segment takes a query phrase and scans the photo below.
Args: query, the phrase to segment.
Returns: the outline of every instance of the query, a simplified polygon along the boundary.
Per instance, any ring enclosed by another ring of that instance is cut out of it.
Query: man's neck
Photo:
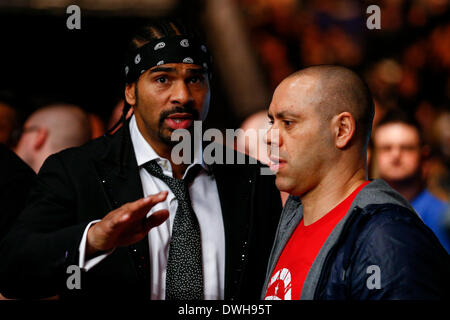
[[[411,201],[418,195],[421,193],[424,188],[424,185],[422,181],[419,177],[413,177],[413,178],[397,181],[386,180],[386,181],[391,187],[402,195],[406,200]]]
[[[359,186],[366,181],[366,172],[364,168],[360,168],[353,174],[349,175],[348,178],[344,179],[340,176],[335,176],[334,174],[330,174],[315,187],[302,196],[301,197],[303,208],[303,217],[305,226],[312,224],[324,216],[345,199]]]
[[[146,131],[143,124],[140,124],[137,118],[136,123],[139,131],[145,140],[159,157],[166,159],[170,162],[172,170],[173,177],[177,179],[182,179],[183,176],[189,164],[180,163],[182,164],[175,164],[172,159],[172,150],[173,146],[162,141],[156,137],[151,137]]]
[[[159,148],[158,147],[153,145],[150,141],[146,140],[152,147],[155,152],[161,157],[168,160],[170,162],[172,170],[173,176],[174,178],[178,179],[182,179],[186,170],[188,166],[188,164],[180,163],[182,164],[176,164],[173,162],[171,154],[172,154],[172,146],[170,146],[164,145]]]

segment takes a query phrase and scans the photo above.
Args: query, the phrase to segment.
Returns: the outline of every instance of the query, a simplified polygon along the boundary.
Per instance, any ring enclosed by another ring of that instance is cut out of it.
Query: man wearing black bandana
[[[40,171],[37,185],[32,192],[26,208],[12,231],[0,245],[0,288],[6,297],[42,297],[58,295],[62,298],[98,298],[199,300],[204,299],[258,299],[263,284],[265,270],[281,208],[281,201],[272,176],[261,175],[261,164],[251,165],[247,157],[245,164],[204,164],[201,147],[192,149],[191,163],[177,164],[172,160],[171,151],[174,145],[171,136],[176,129],[186,129],[192,132],[194,120],[203,121],[208,113],[210,93],[210,58],[206,47],[184,24],[174,21],[163,21],[146,26],[133,37],[124,67],[126,82],[122,127],[116,133],[99,138],[81,147],[69,149],[49,157]],[[81,272],[81,282],[72,276],[77,266]],[[124,120],[131,106],[135,112],[131,119]]]

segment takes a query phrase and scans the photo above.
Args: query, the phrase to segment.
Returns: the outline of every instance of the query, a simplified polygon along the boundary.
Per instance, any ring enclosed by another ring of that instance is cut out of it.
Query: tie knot
[[[163,173],[162,169],[155,159],[146,163],[144,167],[150,174],[158,178],[168,185],[171,190],[175,195],[178,200],[183,199],[189,198],[188,193],[188,184],[195,176],[198,171],[198,165],[190,169],[185,179],[179,179],[173,178],[168,176]]]

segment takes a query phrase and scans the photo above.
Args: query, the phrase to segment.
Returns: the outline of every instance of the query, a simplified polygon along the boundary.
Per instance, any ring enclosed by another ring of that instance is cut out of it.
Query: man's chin
[[[172,131],[165,129],[162,130],[160,129],[158,136],[160,140],[161,141],[165,144],[169,146],[172,146],[178,143],[180,142],[175,140],[173,142],[171,138],[172,136]]]
[[[176,139],[172,140],[172,136],[173,136],[175,130],[170,128],[164,128],[159,130],[159,137],[165,144],[169,146],[173,146],[179,143],[184,140],[184,135],[178,135]],[[190,135],[192,136],[191,128],[187,128],[189,129],[180,129],[183,130],[188,130]]]
[[[293,186],[292,186],[285,180],[286,179],[281,177],[277,174],[275,182],[276,186],[277,187],[279,191],[285,192],[291,194],[292,190],[293,190]]]

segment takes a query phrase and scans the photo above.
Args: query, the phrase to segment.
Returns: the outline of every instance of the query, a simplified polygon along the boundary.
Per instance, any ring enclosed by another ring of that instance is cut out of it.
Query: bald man
[[[340,66],[313,66],[295,73],[283,81],[275,90],[268,114],[272,124],[266,136],[270,151],[270,167],[276,174],[276,184],[279,189],[290,194],[282,214],[268,267],[262,298],[270,300],[350,299],[363,300],[394,299],[438,299],[446,296],[450,269],[449,257],[432,232],[423,223],[405,199],[381,180],[367,181],[366,149],[370,135],[374,109],[370,92],[360,77],[350,70]],[[278,130],[277,140],[271,138],[271,130]]]
[[[44,107],[34,112],[25,122],[22,135],[15,150],[18,156],[22,158],[35,172],[38,172],[47,157],[50,155],[70,147],[80,146],[90,140],[91,132],[89,120],[85,112],[77,106],[64,104],[56,104]]]

